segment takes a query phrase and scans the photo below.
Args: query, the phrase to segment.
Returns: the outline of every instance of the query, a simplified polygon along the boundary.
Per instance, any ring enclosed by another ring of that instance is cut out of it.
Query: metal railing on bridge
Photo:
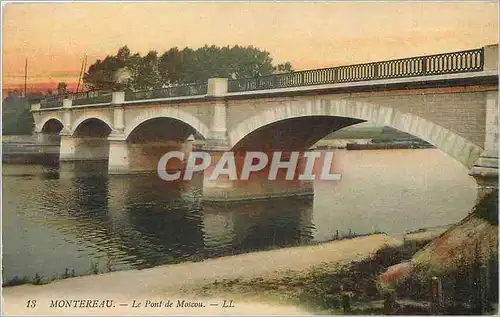
[[[299,71],[248,78],[237,79],[228,81],[228,92],[238,92],[307,86],[387,79],[448,74],[482,71],[484,66],[484,48],[440,54],[407,58],[336,67]],[[207,94],[208,83],[201,84],[187,84],[158,89],[139,91],[125,91],[125,101],[130,101],[193,96],[203,96]],[[103,103],[110,103],[112,99],[112,91],[90,91],[71,95],[67,94],[49,97],[41,101],[40,108],[53,108],[62,107],[64,98],[72,98],[72,105],[89,105]]]
[[[110,103],[112,99],[112,92],[110,91],[87,91],[89,92],[84,92],[73,94],[72,96],[73,102],[72,100],[72,105],[78,106],[79,105],[87,105],[103,103]]]
[[[57,108],[62,107],[63,103],[63,99],[68,95],[58,95],[54,96],[51,96],[41,100],[40,103],[40,107],[41,109],[52,108]]]
[[[175,97],[196,96],[202,96],[207,94],[207,83],[202,84],[192,84],[175,86],[164,88],[151,90],[139,91],[129,91],[125,93],[125,101],[144,100],[150,99],[167,98]]]
[[[484,60],[484,49],[477,49],[457,52],[415,57],[354,65],[290,72],[291,73],[276,74],[251,78],[247,78],[232,80],[228,82],[228,92],[238,92],[282,88],[353,82],[382,79],[437,75],[481,71],[483,70]]]
[[[72,105],[78,106],[79,105],[89,105],[103,103],[110,103],[112,99],[112,91],[87,91],[89,92],[84,92],[72,94],[68,93],[51,96],[41,100],[40,103],[40,109],[56,108],[63,107],[63,99],[72,99]]]

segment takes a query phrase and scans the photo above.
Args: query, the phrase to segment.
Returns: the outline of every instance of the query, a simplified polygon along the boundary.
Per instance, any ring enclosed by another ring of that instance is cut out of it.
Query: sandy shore
[[[197,262],[161,266],[149,269],[114,272],[104,274],[79,277],[55,281],[45,285],[24,285],[5,288],[3,292],[3,311],[5,315],[160,315],[172,314],[179,315],[226,315],[259,314],[302,315],[310,313],[299,307],[292,306],[285,303],[273,305],[239,298],[236,293],[234,298],[198,298],[189,294],[186,289],[218,280],[240,278],[269,277],[278,276],[280,272],[303,271],[325,263],[348,262],[368,257],[385,245],[401,245],[401,240],[381,234],[344,240],[315,245],[265,251],[213,259]],[[71,307],[49,307],[60,304],[55,300],[82,300],[97,300],[99,301],[79,303],[71,302]],[[85,308],[86,305],[102,304],[102,300],[112,300],[112,308]],[[198,302],[205,307],[178,307],[178,301]],[[161,308],[144,307],[147,301],[161,301]],[[28,300],[36,300],[36,307],[28,308]],[[223,308],[224,299],[228,305],[231,299],[234,307]],[[173,303],[172,307],[166,307],[169,299]],[[133,308],[134,301],[142,306]]]

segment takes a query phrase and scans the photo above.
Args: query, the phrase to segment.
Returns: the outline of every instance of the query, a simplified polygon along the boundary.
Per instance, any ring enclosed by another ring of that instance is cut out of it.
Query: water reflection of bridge
[[[95,245],[102,255],[110,256],[113,262],[124,262],[139,267],[144,267],[189,260],[198,260],[203,258],[255,250],[306,243],[312,240],[312,198],[298,198],[218,205],[203,205],[201,199],[202,175],[198,175],[192,182],[164,182],[155,175],[115,176],[110,177],[105,174],[105,163],[74,162],[61,164],[58,175],[51,174],[51,178],[58,178],[65,196],[54,195],[53,217],[57,219],[64,218],[71,219],[72,229],[66,233],[76,236],[77,240]]]

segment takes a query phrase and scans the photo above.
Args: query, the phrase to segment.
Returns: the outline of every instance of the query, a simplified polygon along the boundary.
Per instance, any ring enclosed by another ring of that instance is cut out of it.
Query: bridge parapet
[[[498,71],[498,56],[499,58],[498,44],[493,44],[495,45],[490,45],[486,46],[483,48],[484,52],[484,65],[483,70],[488,71]]]
[[[35,103],[31,104],[30,108],[31,112],[38,111],[41,109],[41,105],[40,102]]]
[[[147,100],[152,99],[156,99],[176,97],[197,96],[204,96],[207,92],[207,83],[202,84],[193,84],[174,86],[158,89],[139,91],[127,91],[125,94],[125,101]]]
[[[122,104],[125,100],[125,92],[114,92],[112,93],[111,104],[117,105]]]
[[[88,91],[90,92],[85,92],[74,94],[72,95],[73,105],[78,106],[85,105],[89,105],[105,103],[110,103],[112,100],[112,92],[110,91]]]
[[[208,80],[207,96],[221,96],[227,93],[228,91],[228,79],[226,78],[212,78]]]
[[[73,104],[73,100],[69,98],[63,98],[62,103],[62,108],[65,109],[71,108]]]
[[[229,81],[229,92],[236,92],[306,86],[313,85],[341,83],[385,79],[449,74],[481,71],[484,69],[485,55],[484,48],[440,54],[399,59],[377,62],[301,71],[250,78],[238,79]],[[492,49],[488,46],[488,62],[492,64]]]
[[[211,78],[207,83],[179,85],[158,89],[139,91],[128,91],[124,92],[123,102],[136,102],[160,99],[177,99],[181,97],[206,97],[222,96],[228,93],[248,92],[260,90],[282,89],[298,87],[317,86],[332,84],[341,84],[381,80],[458,74],[462,73],[498,71],[498,44],[476,49],[447,53],[375,62],[318,69],[306,70],[241,79]],[[70,95],[74,106],[81,106],[108,103],[120,104],[113,99],[113,93],[108,91],[91,91]],[[45,109],[62,107],[62,99],[66,96],[54,96],[42,100],[40,109]]]
[[[40,105],[40,109],[46,109],[57,108],[61,108],[63,104],[64,95],[58,95],[56,96],[52,96],[41,100]]]

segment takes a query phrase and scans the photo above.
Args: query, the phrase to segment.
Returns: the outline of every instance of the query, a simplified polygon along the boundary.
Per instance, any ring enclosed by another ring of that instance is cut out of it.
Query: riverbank
[[[357,150],[381,150],[404,149],[421,149],[436,148],[432,145],[419,139],[415,140],[413,139],[403,140],[395,140],[387,139],[389,140],[371,139],[324,139],[317,142],[312,148],[315,149],[334,149]]]
[[[250,253],[196,262],[160,266],[150,269],[114,272],[104,274],[78,277],[55,281],[45,285],[24,285],[5,288],[3,292],[3,308],[6,315],[39,314],[63,315],[84,314],[115,315],[134,314],[210,314],[214,315],[223,314],[310,314],[312,309],[299,306],[295,303],[284,301],[273,304],[262,299],[232,294],[230,299],[227,294],[200,294],[199,289],[209,284],[213,284],[225,280],[246,280],[259,279],[272,281],[291,274],[301,274],[319,266],[327,265],[332,267],[368,258],[382,248],[402,246],[403,241],[386,235],[380,234],[346,240],[334,241],[312,246],[305,246]],[[87,299],[114,300],[115,308],[50,308],[52,300]],[[132,309],[133,300],[146,304],[146,300],[157,301],[169,299],[175,303],[173,309],[143,308]],[[205,308],[195,308],[175,307],[178,300],[201,302],[205,304]],[[235,307],[222,308],[223,299],[232,300]],[[36,308],[27,308],[27,300],[37,300]],[[129,306],[119,306],[120,302]],[[216,303],[220,306],[209,306]]]
[[[2,144],[2,162],[12,164],[46,164],[57,163],[59,159],[59,146],[58,141],[49,143],[45,145],[39,144],[34,136],[30,135],[8,135],[6,136],[1,136]]]
[[[59,140],[57,136],[53,137],[45,144],[41,144],[33,135],[9,135],[1,137],[2,143],[2,162],[13,164],[44,164],[57,163],[59,156]],[[382,140],[372,139],[322,139],[315,144],[311,149],[326,149],[330,150],[334,149],[349,150],[380,150],[403,149],[418,149],[433,148],[433,146],[423,141],[407,140],[400,141],[393,139]],[[200,148],[203,146],[204,142],[197,139],[193,145]]]

